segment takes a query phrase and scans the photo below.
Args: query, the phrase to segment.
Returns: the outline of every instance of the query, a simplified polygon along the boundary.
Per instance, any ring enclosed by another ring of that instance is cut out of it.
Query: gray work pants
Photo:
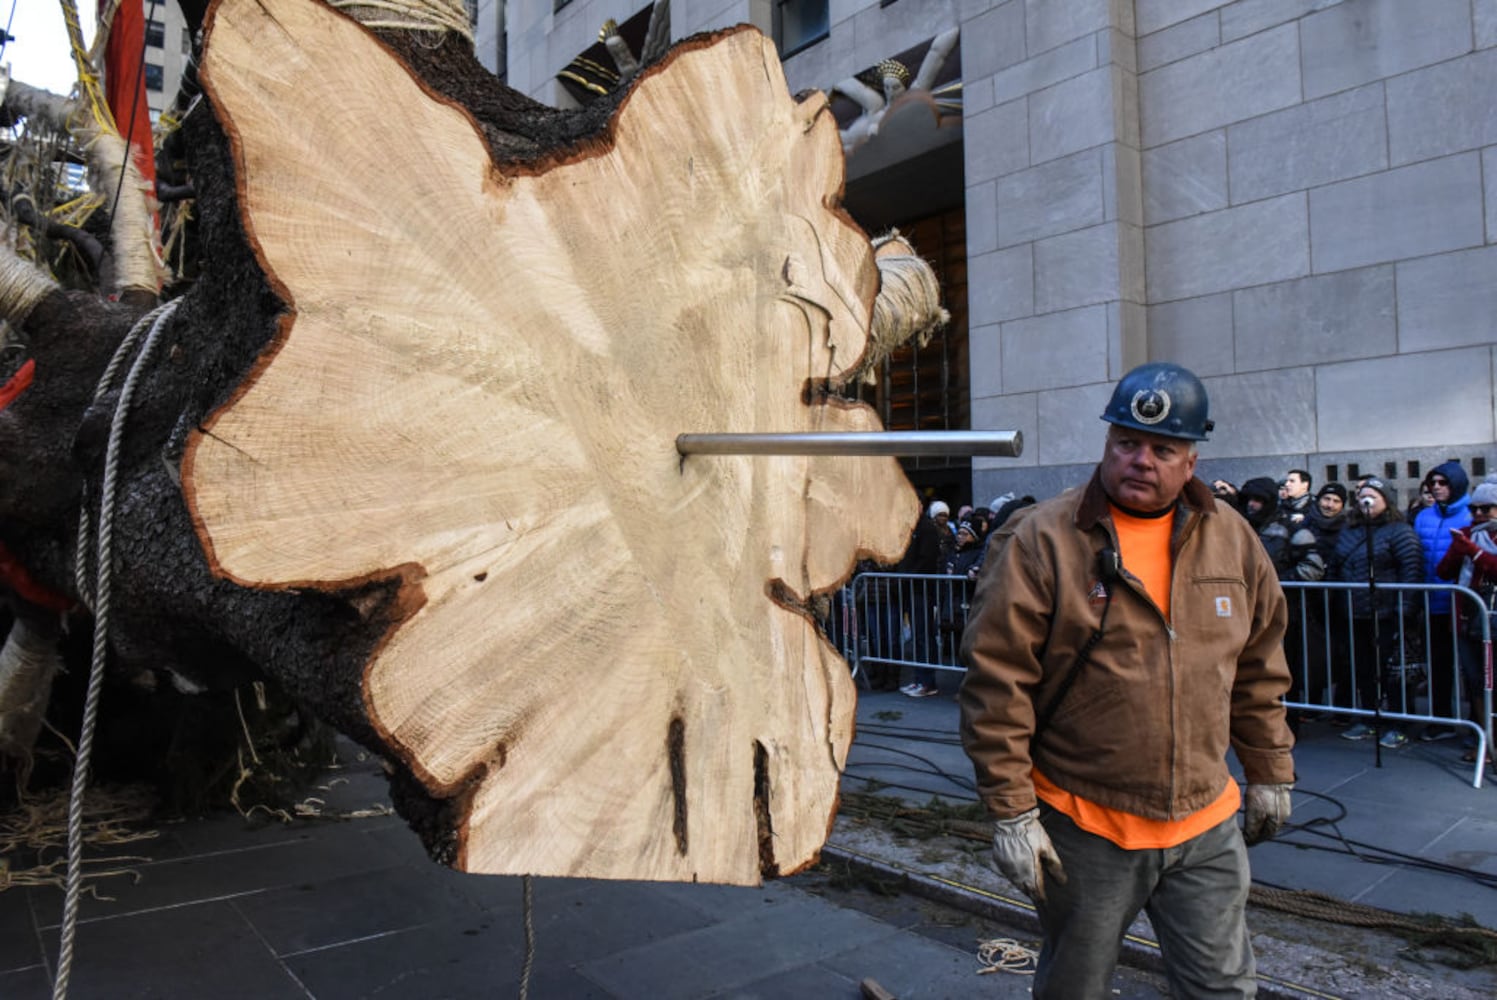
[[[1068,881],[1063,885],[1045,878],[1046,903],[1038,908],[1045,935],[1032,992],[1036,1000],[1098,1000],[1111,997],[1110,982],[1125,932],[1141,909],[1146,910],[1158,936],[1173,996],[1184,998],[1248,998],[1256,996],[1255,963],[1244,918],[1250,880],[1245,845],[1234,816],[1183,844],[1164,850],[1127,850],[1078,828],[1067,816],[1041,803],[1041,820],[1064,866]]]

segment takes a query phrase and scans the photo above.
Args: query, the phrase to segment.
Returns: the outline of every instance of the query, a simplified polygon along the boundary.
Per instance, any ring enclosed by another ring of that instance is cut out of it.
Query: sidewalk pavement
[[[100,887],[113,900],[83,900],[70,997],[91,998],[396,998],[418,1000],[516,995],[524,949],[520,879],[455,874],[428,861],[415,836],[395,817],[257,824],[230,815],[164,826],[157,840],[112,851],[149,857],[131,865],[140,879],[107,878]],[[825,871],[814,871],[758,888],[538,879],[535,883],[536,958],[529,995],[536,998],[856,998],[859,980],[870,976],[899,998],[1028,997],[1029,979],[1007,974],[976,976],[978,939],[1003,935],[1033,945],[1013,892],[970,851],[955,859],[932,844],[913,844],[839,819],[827,857],[860,859],[877,871],[912,873],[907,889],[953,887],[970,899],[1000,900],[987,913],[1007,925],[985,922],[909,894],[890,898],[839,886]],[[1497,875],[1497,812],[1492,788],[1472,789],[1456,743],[1416,744],[1384,755],[1384,769],[1373,769],[1371,747],[1340,741],[1328,730],[1308,732],[1300,751],[1296,820],[1346,809],[1337,826],[1346,837]],[[917,789],[903,793],[923,801],[931,793],[970,798],[970,768],[954,740],[957,708],[948,696],[921,700],[864,692],[846,788],[861,792],[870,780]],[[1281,886],[1314,888],[1392,909],[1471,915],[1497,926],[1497,893],[1451,875],[1379,866],[1299,845],[1326,839],[1298,833],[1252,852],[1256,877]],[[1497,980],[1485,972],[1420,979],[1389,945],[1255,916],[1253,921],[1301,948],[1291,952],[1259,933],[1255,939],[1303,983],[1317,964],[1372,967],[1372,977],[1320,976],[1317,994],[1280,990],[1275,995],[1472,997],[1497,993]],[[63,897],[56,888],[14,887],[0,893],[0,998],[49,998]],[[348,764],[320,795],[329,814],[388,801],[378,768],[347,747]],[[1155,974],[1125,967],[1114,982],[1117,997],[1151,1000],[1165,995]],[[1307,950],[1303,945],[1334,941],[1334,952]]]

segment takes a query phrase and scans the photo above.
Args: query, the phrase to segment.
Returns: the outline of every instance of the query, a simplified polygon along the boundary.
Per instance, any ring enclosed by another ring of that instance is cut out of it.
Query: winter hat
[[[963,520],[958,527],[958,534],[965,532],[971,535],[974,540],[978,537],[978,533],[971,521]],[[1493,490],[1497,490],[1496,486]]]
[[[950,514],[950,508],[944,501],[936,500],[931,503],[928,510],[928,516],[933,519],[939,514]]]
[[[1268,477],[1257,477],[1247,481],[1239,488],[1239,494],[1244,501],[1251,499],[1257,499],[1276,505],[1278,498],[1278,482]]]
[[[995,513],[999,512],[1007,503],[1011,502],[1016,498],[1016,494],[1011,491],[994,498],[988,505],[989,510]]]
[[[1497,505],[1497,483],[1489,480],[1478,484],[1472,492],[1470,501],[1471,505]]]
[[[1317,492],[1317,499],[1326,495],[1336,495],[1342,502],[1344,506],[1348,500],[1348,493],[1345,487],[1338,483],[1327,483]]]
[[[1397,510],[1397,501],[1393,489],[1382,480],[1372,476],[1365,481],[1362,488],[1370,488],[1381,494],[1390,510]]]
[[[1450,483],[1450,502],[1454,502],[1467,493],[1469,485],[1469,480],[1464,470],[1457,461],[1448,461],[1431,469],[1424,479],[1424,485],[1428,486],[1431,478],[1436,475],[1444,476]]]

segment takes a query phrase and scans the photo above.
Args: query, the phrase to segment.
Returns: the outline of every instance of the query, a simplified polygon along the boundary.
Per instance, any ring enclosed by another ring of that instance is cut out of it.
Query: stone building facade
[[[673,36],[749,21],[769,33],[810,9],[826,30],[784,60],[791,90],[829,85],[960,25],[960,171],[942,170],[930,148],[912,151],[931,172],[862,178],[850,157],[849,204],[881,225],[908,222],[901,211],[955,212],[963,230],[962,295],[965,413],[974,428],[1020,428],[1028,445],[1021,459],[975,459],[960,486],[938,484],[950,500],[984,499],[1011,488],[1043,497],[1084,477],[1101,450],[1100,413],[1113,380],[1145,360],[1176,360],[1205,377],[1219,429],[1202,448],[1202,474],[1237,480],[1303,466],[1319,481],[1372,473],[1391,477],[1406,495],[1432,463],[1456,457],[1479,476],[1497,465],[1497,0],[812,0],[673,0]],[[570,100],[556,74],[596,40],[600,23],[637,14],[644,0],[478,1],[478,47],[487,64],[503,63],[510,85],[550,104]]]

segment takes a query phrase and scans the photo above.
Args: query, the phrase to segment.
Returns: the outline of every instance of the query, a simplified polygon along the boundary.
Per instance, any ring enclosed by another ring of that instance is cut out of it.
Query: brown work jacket
[[[1055,785],[1093,802],[1152,819],[1180,819],[1216,800],[1230,777],[1224,757],[1230,740],[1250,783],[1286,783],[1293,780],[1292,745],[1282,701],[1291,679],[1282,646],[1288,610],[1272,564],[1251,527],[1237,512],[1217,504],[1199,478],[1188,483],[1178,504],[1172,541],[1171,607],[1168,621],[1126,566],[1116,582],[1103,633],[1036,745],[1034,726],[1099,622],[1105,604],[1097,554],[1118,545],[1105,492],[1096,473],[1087,486],[1019,512],[996,535],[980,577],[963,644],[967,673],[960,692],[962,740],[975,768],[980,797],[995,816],[1009,818],[1037,805],[1030,772],[1036,765]]]

